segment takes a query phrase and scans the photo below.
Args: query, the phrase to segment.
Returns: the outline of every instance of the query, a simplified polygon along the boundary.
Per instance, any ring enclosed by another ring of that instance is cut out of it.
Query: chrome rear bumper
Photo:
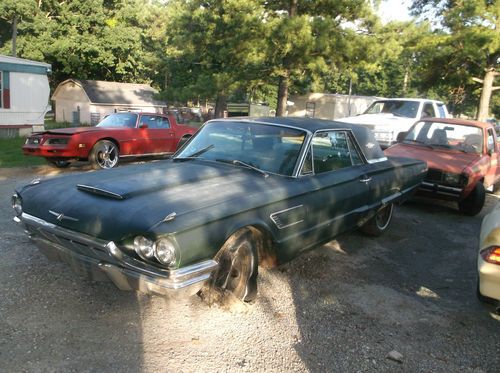
[[[155,293],[171,297],[188,296],[196,294],[210,277],[211,273],[215,270],[218,264],[213,260],[208,260],[174,270],[161,269],[138,260],[123,253],[114,243],[96,239],[92,237],[65,229],[28,214],[24,213],[19,217],[13,218],[17,222],[24,225],[31,241],[50,259],[64,262],[70,265],[75,272],[95,281],[111,280],[120,290],[135,290],[146,293]]]

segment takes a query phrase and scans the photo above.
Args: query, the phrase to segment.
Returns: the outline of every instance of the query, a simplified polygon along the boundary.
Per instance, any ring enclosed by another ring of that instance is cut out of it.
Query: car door
[[[139,127],[142,133],[142,154],[165,153],[173,153],[176,147],[175,134],[171,127],[170,123],[167,117],[161,115],[145,114],[146,115],[141,115]]]
[[[312,139],[308,164],[307,159],[302,171],[302,181],[309,183],[310,192],[307,197],[306,204],[308,208],[308,224],[315,231],[312,239],[318,242],[358,225],[364,214],[368,200],[369,185],[370,181],[362,167],[365,163],[355,143],[354,137],[349,130],[329,130],[316,133]]]
[[[500,158],[499,156],[500,152],[498,148],[498,143],[496,140],[495,132],[492,128],[488,128],[487,135],[487,140],[486,144],[487,146],[487,151],[489,158],[489,167],[485,179],[485,181],[488,186],[493,185],[500,182]]]

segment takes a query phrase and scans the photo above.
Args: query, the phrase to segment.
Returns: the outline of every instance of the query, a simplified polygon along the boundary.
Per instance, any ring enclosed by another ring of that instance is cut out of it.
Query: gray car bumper
[[[217,262],[208,260],[175,270],[160,269],[126,255],[112,242],[107,242],[62,228],[30,215],[24,213],[19,217],[15,217],[15,221],[24,225],[31,240],[48,259],[61,261],[70,265],[75,272],[95,281],[110,280],[121,290],[135,290],[146,293],[153,293],[175,297],[193,295],[198,292],[208,279],[217,266]]]

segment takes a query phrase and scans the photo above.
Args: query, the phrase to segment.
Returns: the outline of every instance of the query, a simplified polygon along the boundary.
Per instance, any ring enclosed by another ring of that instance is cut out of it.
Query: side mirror
[[[143,123],[138,127],[142,129],[147,129],[148,127],[149,126],[145,123]]]
[[[407,131],[403,132],[398,133],[397,137],[397,141],[398,143],[403,142],[403,141],[406,137],[408,133]]]

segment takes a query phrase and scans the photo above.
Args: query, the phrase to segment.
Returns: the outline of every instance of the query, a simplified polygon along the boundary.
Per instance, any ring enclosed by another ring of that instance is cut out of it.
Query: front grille
[[[425,180],[427,181],[441,183],[443,178],[443,173],[441,170],[433,169],[429,168]]]
[[[22,220],[29,232],[33,235],[44,239],[50,242],[84,255],[94,254],[94,256],[107,255],[106,246],[108,242],[97,239],[93,237],[89,236],[60,227],[25,213],[22,213]]]

